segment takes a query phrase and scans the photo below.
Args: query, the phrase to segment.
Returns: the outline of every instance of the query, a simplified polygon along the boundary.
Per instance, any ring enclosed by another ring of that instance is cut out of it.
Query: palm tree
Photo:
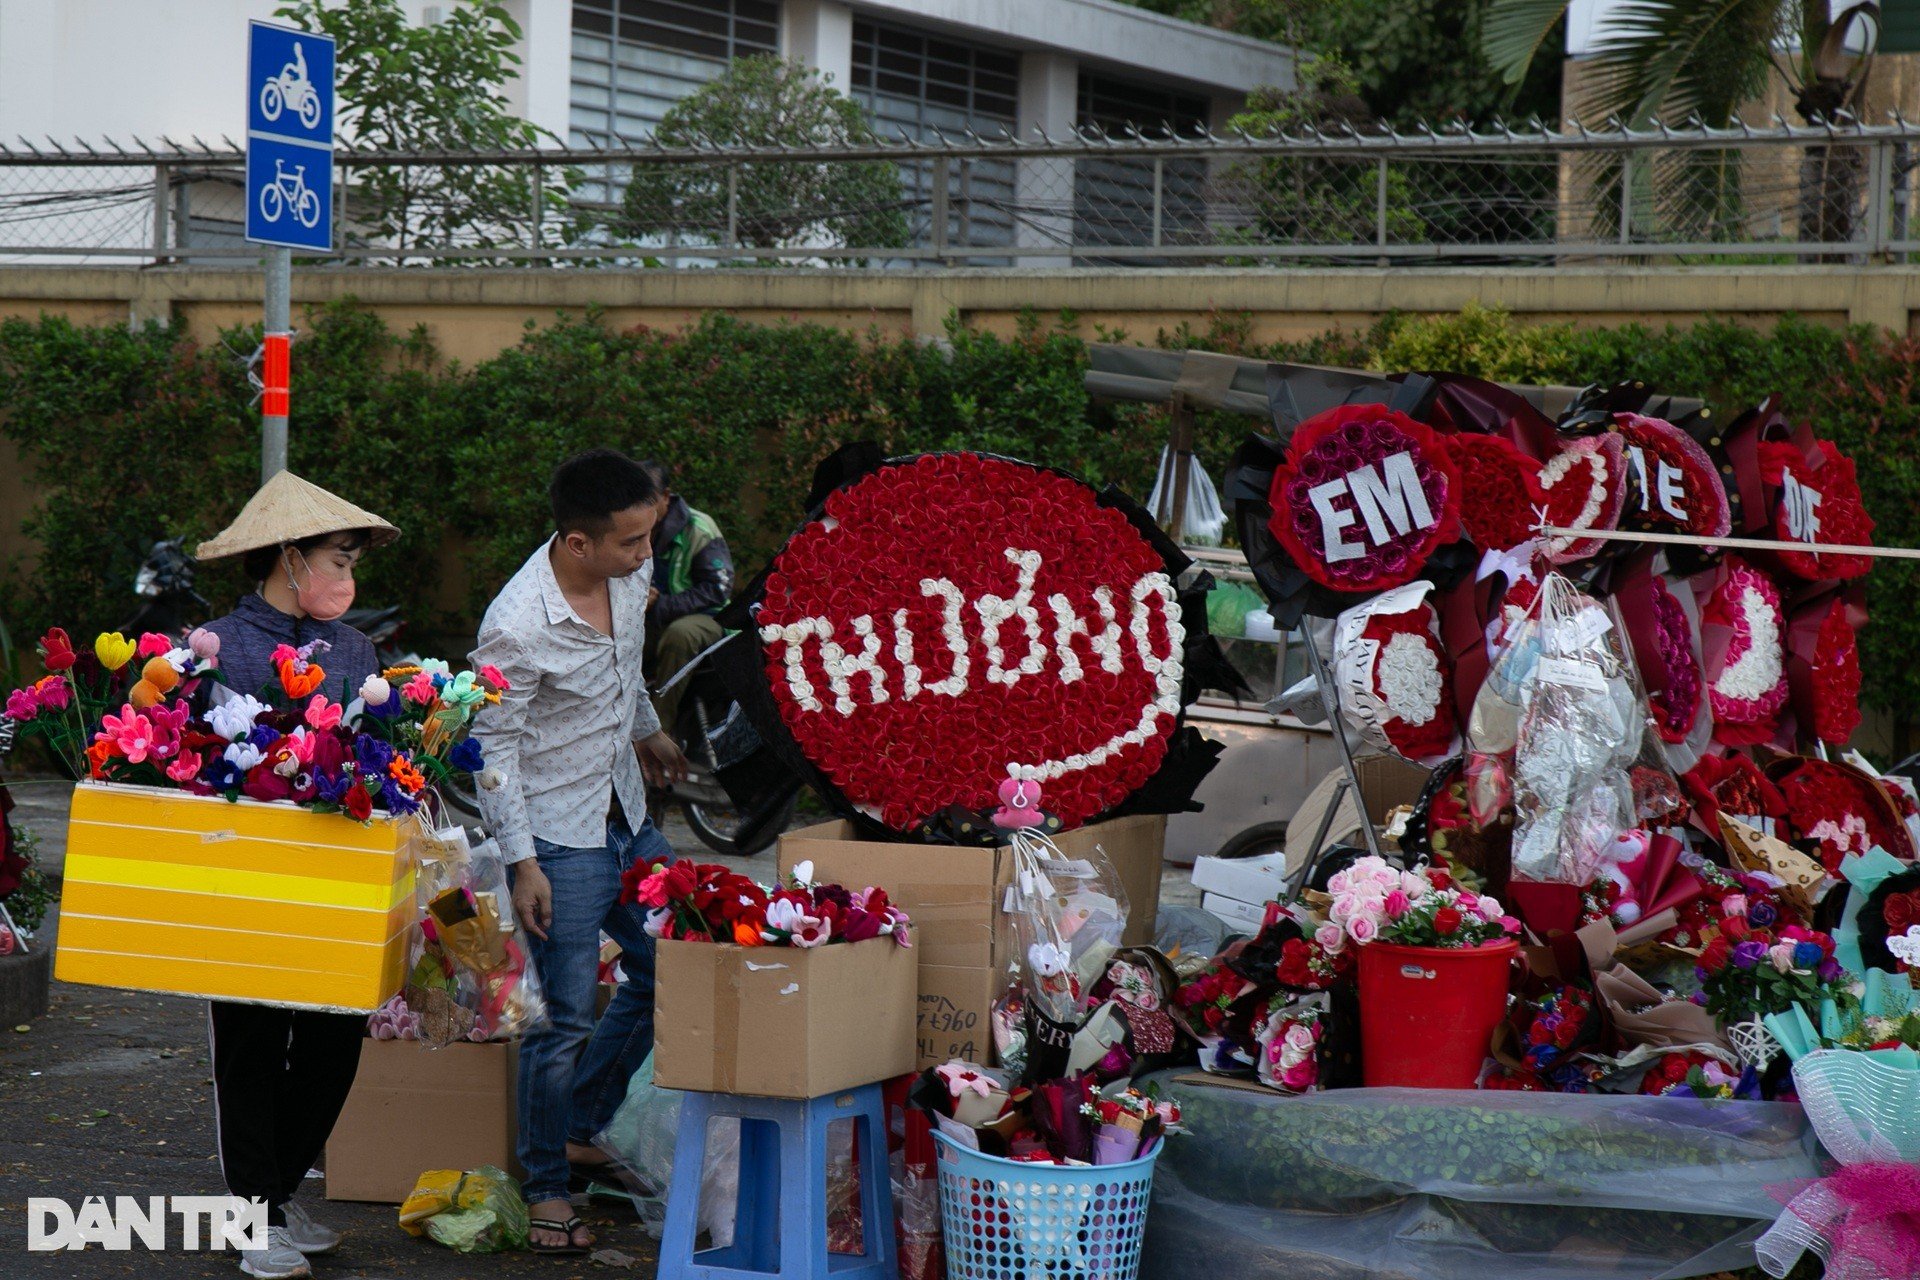
[[[1836,121],[1852,113],[1863,97],[1880,25],[1878,4],[1862,3],[1831,16],[1828,0],[1632,0],[1609,13],[1608,32],[1596,51],[1594,85],[1596,112],[1635,128],[1696,118],[1710,126],[1727,126],[1741,105],[1765,92],[1776,76],[1792,91],[1797,115],[1807,124]],[[1863,151],[1858,146],[1809,146],[1801,166],[1799,238],[1807,243],[1850,240]],[[1494,0],[1483,27],[1483,48],[1490,63],[1509,85],[1518,86],[1569,8],[1571,0]],[[1738,200],[1737,159],[1726,152],[1683,153],[1657,167],[1650,181],[1661,196],[1684,184],[1695,198],[1679,202],[1697,209],[1704,193],[1714,222],[1724,228],[1727,212]]]

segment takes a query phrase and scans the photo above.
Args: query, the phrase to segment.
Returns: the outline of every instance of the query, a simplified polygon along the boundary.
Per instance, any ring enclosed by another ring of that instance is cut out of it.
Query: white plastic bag
[[[1196,456],[1189,459],[1186,502],[1181,530],[1173,532],[1175,539],[1186,544],[1211,546],[1220,544],[1226,520],[1216,487]],[[1174,479],[1174,461],[1169,447],[1163,447],[1155,482],[1146,507],[1158,518],[1164,499],[1168,512],[1172,507],[1170,492]]]
[[[637,1189],[629,1189],[633,1204],[645,1230],[657,1242],[664,1234],[667,1194],[673,1171],[680,1107],[680,1093],[659,1088],[654,1082],[654,1058],[650,1053],[631,1078],[625,1098],[606,1128],[595,1137],[595,1145],[619,1163],[633,1179]],[[698,1229],[708,1235],[712,1249],[732,1244],[739,1175],[739,1121],[730,1119],[714,1122],[710,1130],[700,1191]]]

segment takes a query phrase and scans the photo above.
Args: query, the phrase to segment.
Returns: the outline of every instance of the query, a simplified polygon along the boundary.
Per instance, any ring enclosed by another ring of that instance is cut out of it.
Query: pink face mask
[[[288,564],[289,584],[295,592],[298,605],[310,617],[319,621],[336,621],[350,608],[355,597],[356,585],[352,578],[339,579],[322,577],[313,573],[303,554],[296,551],[301,557],[303,567],[307,573],[307,581],[303,585],[295,579]]]

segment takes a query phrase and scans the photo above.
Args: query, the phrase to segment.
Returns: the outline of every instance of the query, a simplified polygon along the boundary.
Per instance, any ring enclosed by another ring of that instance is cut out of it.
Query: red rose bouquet
[[[1844,764],[1808,757],[1780,763],[1772,768],[1795,830],[1808,840],[1818,841],[1820,860],[1830,875],[1837,875],[1844,857],[1877,846],[1902,859],[1913,859],[1914,843],[1885,789],[1869,776]]]
[[[1459,472],[1461,483],[1461,526],[1467,538],[1481,550],[1508,550],[1534,537],[1535,512],[1546,504],[1539,482],[1541,463],[1526,455],[1505,437],[1463,431],[1447,438],[1447,448]]]

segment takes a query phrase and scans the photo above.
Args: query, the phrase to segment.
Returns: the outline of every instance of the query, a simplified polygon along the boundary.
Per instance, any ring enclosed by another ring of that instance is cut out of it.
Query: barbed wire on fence
[[[1884,122],[1627,128],[1619,124],[1399,130],[1330,126],[1268,135],[1075,132],[1070,138],[944,135],[812,148],[704,144],[681,149],[608,142],[524,151],[337,152],[335,253],[325,261],[709,266],[768,262],[815,265],[1231,265],[1456,261],[1904,259],[1920,249],[1911,222],[1920,127],[1894,115]],[[259,256],[242,238],[244,152],[230,138],[18,142],[0,148],[0,261],[89,259],[211,263]]]

